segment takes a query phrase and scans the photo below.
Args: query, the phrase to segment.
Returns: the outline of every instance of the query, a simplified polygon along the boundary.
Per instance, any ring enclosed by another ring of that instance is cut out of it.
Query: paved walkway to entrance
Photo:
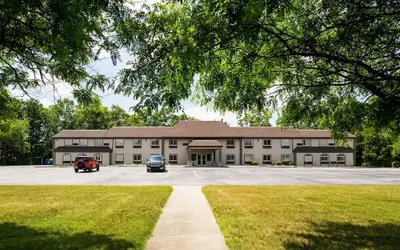
[[[169,199],[156,225],[153,235],[149,240],[146,247],[147,250],[164,249],[203,249],[208,250],[212,249],[219,250],[227,250],[224,239],[217,224],[212,212],[206,199],[201,190],[202,186],[173,186],[174,190]]]

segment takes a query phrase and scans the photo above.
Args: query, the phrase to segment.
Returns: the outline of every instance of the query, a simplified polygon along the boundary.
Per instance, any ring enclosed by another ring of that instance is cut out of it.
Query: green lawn
[[[143,249],[148,238],[149,238],[167,200],[172,191],[172,187],[156,187],[152,186],[144,187],[79,186],[0,186],[0,249]]]
[[[203,188],[227,244],[230,249],[400,249],[400,185],[390,185],[388,186],[210,186]]]

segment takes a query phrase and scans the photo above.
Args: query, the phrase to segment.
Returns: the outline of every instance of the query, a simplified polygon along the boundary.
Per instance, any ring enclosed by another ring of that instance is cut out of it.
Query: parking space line
[[[168,170],[167,174],[163,177],[166,178],[167,178],[171,171],[172,170]]]
[[[194,174],[199,178],[201,177],[195,172],[197,171],[193,170]]]
[[[234,177],[232,175],[224,173],[220,171],[216,171],[216,172],[220,173],[229,177]]]
[[[134,175],[131,177],[136,177],[145,173],[147,172],[141,172],[141,173]]]

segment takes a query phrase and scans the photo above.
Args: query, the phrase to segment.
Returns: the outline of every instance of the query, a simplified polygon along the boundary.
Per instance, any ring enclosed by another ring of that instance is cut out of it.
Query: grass
[[[210,186],[203,188],[227,244],[230,249],[400,249],[400,185],[390,185],[388,186]]]
[[[147,239],[149,238],[167,200],[172,191],[171,187],[154,186],[142,187],[92,186],[0,186],[0,249],[144,249]]]

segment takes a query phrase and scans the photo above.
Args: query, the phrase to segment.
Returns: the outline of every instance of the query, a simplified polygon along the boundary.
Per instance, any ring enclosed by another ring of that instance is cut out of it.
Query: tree
[[[188,116],[184,113],[180,114],[180,115],[173,113],[173,110],[167,108],[163,108],[154,111],[148,108],[143,108],[138,110],[130,116],[128,120],[127,125],[132,126],[171,126],[175,125],[178,121],[183,120],[197,120],[193,117]]]
[[[259,110],[261,111],[256,110],[252,110],[252,111],[247,112],[243,115],[239,117],[238,118],[238,122],[239,126],[243,127],[246,126],[252,126],[250,127],[257,126],[271,126],[270,122],[269,121],[272,117],[271,113],[269,111],[265,110]]]
[[[129,9],[122,0],[72,0],[68,1],[50,0],[5,0],[0,2],[0,87],[9,86],[13,88],[17,87],[27,94],[27,88],[50,84],[54,84],[54,79],[65,81],[78,88],[83,84],[88,85],[87,90],[97,87],[103,88],[107,80],[102,74],[92,74],[85,68],[89,63],[97,60],[102,50],[109,52],[115,64],[119,56],[116,44],[111,40],[111,20],[121,18]],[[81,95],[86,91],[77,91],[75,95],[83,99],[86,95]]]
[[[109,111],[109,116],[110,122],[108,125],[108,127],[121,126],[126,126],[128,117],[129,117],[129,114],[126,113],[124,109],[123,109],[117,105],[112,105],[110,110]]]
[[[95,129],[108,129],[109,123],[109,112],[107,107],[103,106],[99,97],[94,95],[89,103],[81,103],[76,107],[74,115],[76,123],[75,126],[78,129],[88,129],[92,130]]]
[[[116,24],[119,40],[134,56],[134,60],[121,73],[121,80],[116,89],[117,93],[129,94],[141,100],[136,108],[145,107],[156,109],[159,105],[174,108],[180,107],[180,100],[191,97],[193,84],[196,88],[194,95],[202,105],[211,104],[219,111],[243,112],[254,109],[276,108],[278,98],[282,100],[283,111],[280,126],[295,127],[299,124],[315,127],[321,124],[334,131],[335,138],[343,138],[347,132],[355,132],[366,118],[377,127],[385,127],[400,119],[400,63],[399,50],[400,46],[398,23],[400,16],[400,4],[396,1],[351,1],[343,0],[333,1],[301,0],[252,1],[230,0],[218,1],[202,0],[180,2],[170,1],[150,7]]]

